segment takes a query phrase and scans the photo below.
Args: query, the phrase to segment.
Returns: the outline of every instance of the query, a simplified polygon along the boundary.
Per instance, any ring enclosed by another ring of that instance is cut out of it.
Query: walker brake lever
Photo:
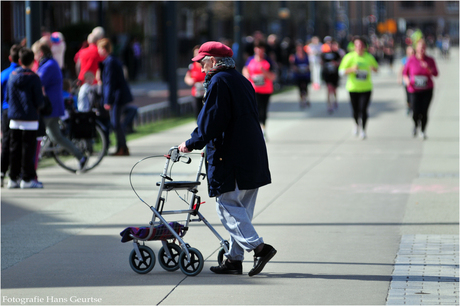
[[[183,155],[179,157],[179,160],[183,158],[186,158],[186,161],[182,161],[183,163],[190,164],[191,162],[191,158],[189,156],[185,156]]]
[[[178,149],[177,148],[173,148],[175,149],[171,150],[170,159],[174,162],[180,161],[179,160],[181,156]]]

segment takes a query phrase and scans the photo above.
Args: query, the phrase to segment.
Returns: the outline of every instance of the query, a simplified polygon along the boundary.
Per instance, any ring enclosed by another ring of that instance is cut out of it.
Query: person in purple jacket
[[[426,44],[424,39],[420,39],[416,44],[415,51],[415,55],[409,58],[403,72],[404,83],[407,84],[407,89],[410,94],[413,113],[413,120],[415,125],[413,131],[413,136],[416,137],[420,125],[420,136],[422,139],[426,139],[426,127],[428,119],[428,110],[433,94],[433,90],[434,84],[432,78],[438,76],[438,70],[434,59],[426,55]]]
[[[210,41],[201,45],[198,54],[192,61],[201,63],[202,69],[206,74],[204,85],[205,90],[203,107],[197,119],[197,127],[193,132],[190,138],[179,146],[180,151],[186,153],[196,149],[200,150],[206,147],[208,191],[210,197],[216,197],[217,203],[217,212],[222,223],[230,235],[230,245],[229,252],[225,254],[227,258],[218,266],[211,267],[211,271],[218,274],[242,274],[242,262],[244,258],[244,251],[254,251],[254,265],[248,275],[252,276],[260,273],[266,264],[277,252],[271,245],[265,244],[252,225],[252,219],[256,200],[259,187],[271,183],[266,146],[260,125],[254,88],[249,81],[235,69],[235,63],[232,57],[233,53],[230,48],[219,42]]]
[[[43,43],[38,46],[38,51],[35,55],[35,59],[39,62],[39,66],[37,72],[40,78],[44,88],[45,94],[50,100],[53,109],[51,115],[44,117],[44,121],[46,126],[46,132],[52,141],[62,146],[74,155],[78,161],[79,165],[79,173],[83,172],[88,159],[71,141],[62,134],[59,124],[60,117],[64,115],[65,106],[62,92],[63,88],[63,80],[61,70],[57,62],[53,58],[51,50],[48,44]]]

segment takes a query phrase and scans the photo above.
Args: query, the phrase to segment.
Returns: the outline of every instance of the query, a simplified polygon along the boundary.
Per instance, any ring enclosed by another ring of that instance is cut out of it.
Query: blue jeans
[[[126,134],[126,131],[131,131],[133,130],[133,126],[134,120],[135,119],[137,115],[138,107],[134,105],[128,105],[125,105],[123,112],[124,117],[123,124],[123,128]]]
[[[114,104],[116,105],[112,105],[112,107],[110,111],[111,123],[113,129],[116,135],[117,143],[117,151],[121,148],[125,148],[126,146],[126,138],[124,129],[123,125],[121,121],[121,117],[124,111],[125,107],[125,105],[120,105]]]
[[[259,237],[251,222],[253,217],[255,204],[258,192],[258,188],[249,190],[239,190],[237,185],[235,191],[225,193],[217,197],[217,213],[222,223],[230,235],[230,246],[229,253],[225,254],[230,260],[242,261],[244,258],[244,251],[249,252],[253,250],[259,245],[263,243],[263,239]]]

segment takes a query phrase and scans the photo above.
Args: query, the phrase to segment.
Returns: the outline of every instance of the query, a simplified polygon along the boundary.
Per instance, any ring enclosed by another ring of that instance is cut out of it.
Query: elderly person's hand
[[[180,152],[185,153],[189,153],[192,151],[188,149],[184,141],[182,144],[180,144],[178,148]]]

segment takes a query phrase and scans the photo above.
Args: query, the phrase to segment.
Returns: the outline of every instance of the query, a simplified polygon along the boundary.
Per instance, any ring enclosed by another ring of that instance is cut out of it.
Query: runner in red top
[[[259,115],[259,121],[265,136],[265,128],[267,116],[269,100],[270,96],[273,92],[273,81],[275,80],[276,76],[273,65],[268,56],[265,55],[265,44],[263,41],[259,41],[254,44],[254,56],[248,58],[245,66],[242,71],[244,76],[249,79],[255,89]]]
[[[184,80],[187,85],[192,86],[191,93],[195,100],[195,113],[197,118],[201,110],[203,105],[204,88],[203,83],[205,79],[206,74],[202,70],[201,66],[198,62],[194,62],[189,65],[189,69],[186,74]],[[201,46],[195,46],[193,50],[194,54],[194,57],[198,55],[199,47]]]

